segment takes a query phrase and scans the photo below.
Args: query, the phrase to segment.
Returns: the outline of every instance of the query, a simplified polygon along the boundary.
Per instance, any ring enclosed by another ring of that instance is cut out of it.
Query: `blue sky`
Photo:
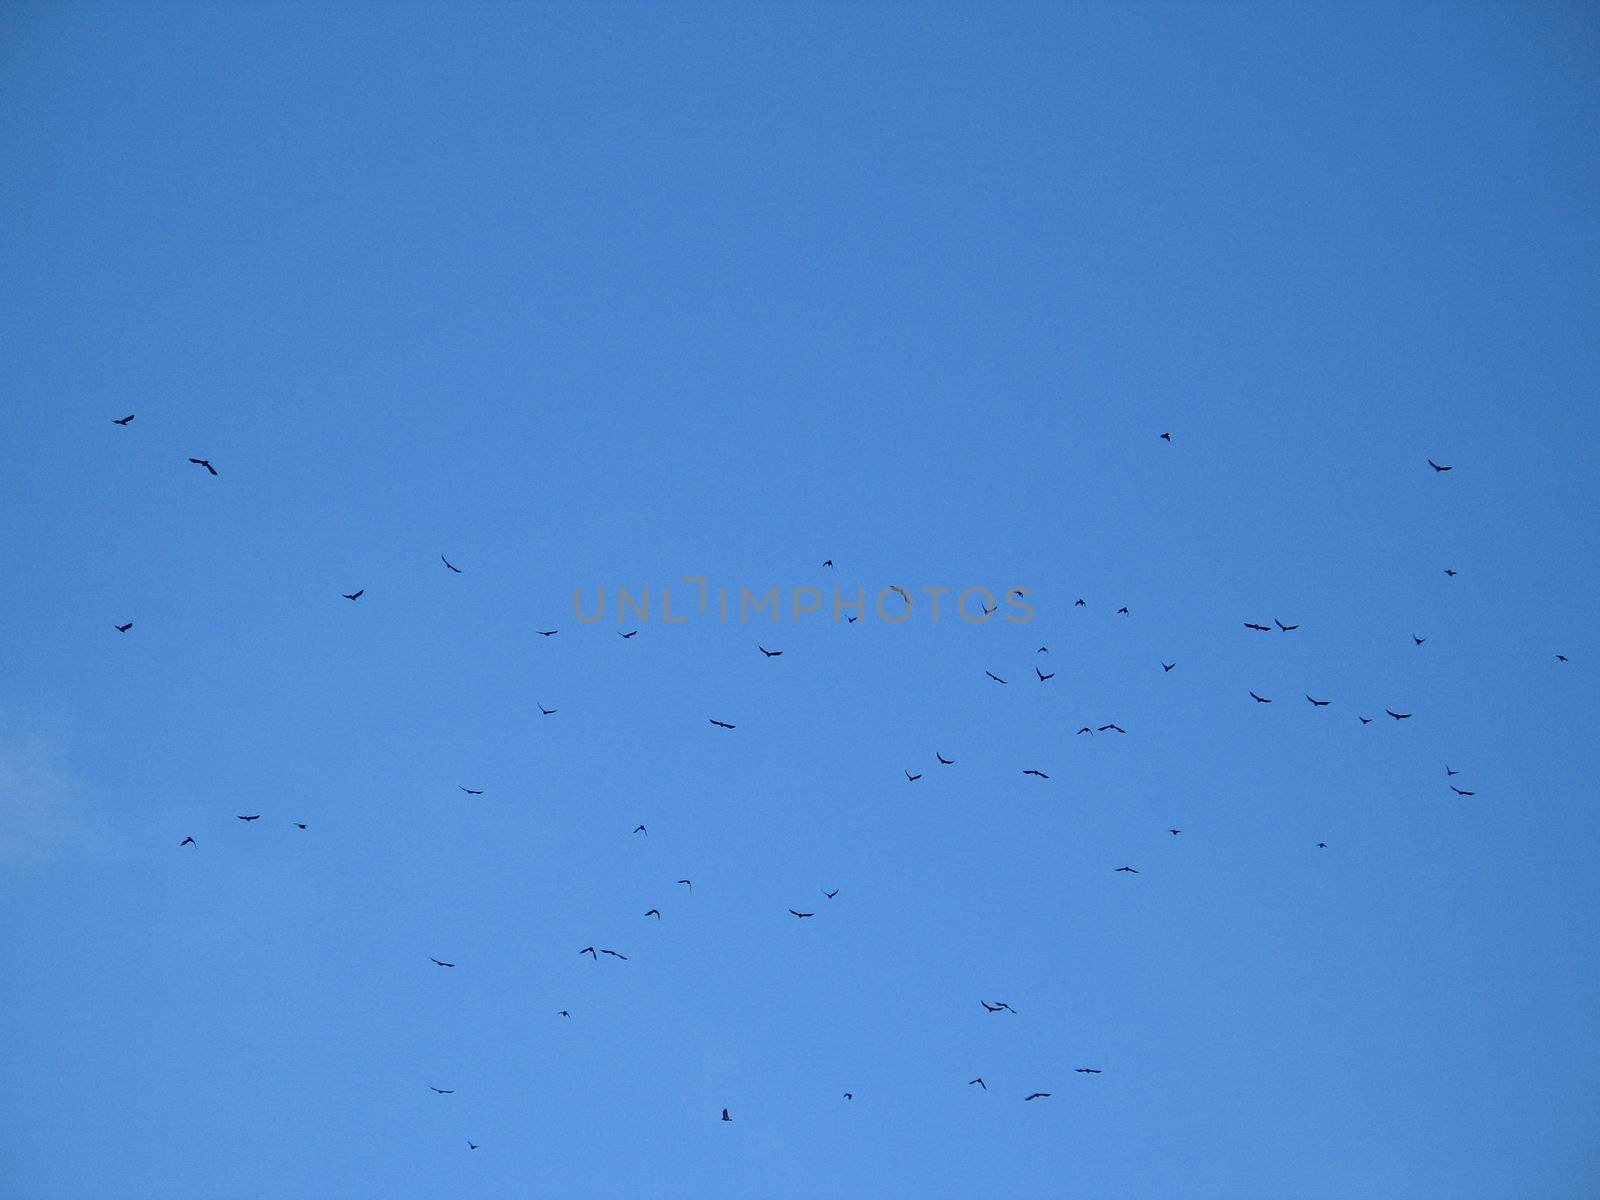
[[[0,12],[0,359],[5,374],[0,699],[2,1191],[19,1197],[686,1196],[1583,1197],[1600,1191],[1594,790],[1578,748],[1594,739],[1596,268],[1596,10],[1586,5],[10,6]],[[1034,620],[747,624],[575,621],[572,589],[659,588],[687,575],[734,588],[1027,587]]]

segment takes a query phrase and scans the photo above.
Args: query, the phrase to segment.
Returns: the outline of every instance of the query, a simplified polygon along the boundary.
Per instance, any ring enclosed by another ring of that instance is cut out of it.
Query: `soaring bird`
[[[1569,660],[1567,656],[1560,654],[1556,654],[1556,659],[1561,662],[1568,662]]]
[[[764,647],[758,644],[758,648],[764,656],[769,658],[782,656],[782,650],[768,650]]]
[[[219,474],[209,460],[191,457],[188,461],[193,464],[203,466],[211,476],[216,476]]]
[[[551,709],[546,709],[540,704],[536,704],[542,715],[547,716],[556,714],[559,710]]]
[[[1169,672],[1175,667],[1176,663],[1167,663],[1163,661],[1161,665],[1162,665],[1164,673]]]
[[[115,625],[114,628],[120,633],[125,633],[133,627],[132,621],[121,625]]]
[[[187,845],[193,845],[197,844],[191,836],[186,836],[180,843],[180,848]]]
[[[940,753],[936,751],[936,759],[943,765],[954,765],[956,760],[950,760],[944,759]]]
[[[1074,1069],[1076,1073],[1095,1074],[1103,1073],[1102,1069],[1084,1068],[1078,1068]]]
[[[1160,436],[1161,440],[1171,441],[1171,437],[1170,432],[1163,432]]]
[[[555,630],[545,631],[541,630],[534,631],[540,636],[547,637],[556,635],[559,631]]]
[[[1007,1002],[999,1002],[993,1005],[980,1000],[980,1004],[988,1011],[992,1013],[1003,1011],[1009,1011],[1016,1015],[1016,1010],[1012,1009]]]
[[[299,830],[305,830],[307,827],[306,823],[297,822],[293,822]]]
[[[469,1149],[474,1151],[478,1148],[478,1144],[472,1143],[469,1139],[468,1142]]]
[[[462,573],[460,569],[453,564],[441,554],[441,560],[449,570],[455,573]]]
[[[848,1101],[853,1099],[853,1093],[847,1092],[843,1094],[843,1098]]]
[[[1451,769],[1446,763],[1446,771],[1447,777],[1452,777],[1461,773],[1457,770]]]
[[[651,908],[651,910],[647,910],[644,915],[647,917],[654,915],[659,921],[661,919],[661,915],[658,909]]]
[[[1048,653],[1050,649],[1046,646],[1041,646],[1035,653]]]
[[[1261,697],[1250,690],[1249,694],[1252,698],[1254,700],[1259,703],[1267,704],[1272,702],[1270,699]]]
[[[859,620],[859,616],[851,616],[847,615],[847,623],[855,623]]]
[[[1114,731],[1124,735],[1127,731],[1114,723],[1099,727],[1097,732]]]
[[[341,594],[345,599],[352,601],[357,601],[364,593],[364,588],[352,594]]]
[[[1372,720],[1371,718],[1361,717],[1357,717],[1363,725],[1369,725]]]
[[[446,1095],[454,1093],[454,1089],[440,1089],[429,1084],[431,1090],[432,1090],[438,1094]]]
[[[1118,609],[1117,611],[1118,615],[1130,615],[1128,607],[1124,606],[1124,607]]]
[[[1300,625],[1286,625],[1274,618],[1274,623],[1280,631],[1293,631],[1298,629]]]
[[[114,419],[112,423],[122,426],[126,426],[134,420],[135,414],[130,414],[122,419]]]
[[[1444,572],[1448,577],[1455,577],[1458,573],[1452,569],[1446,568],[1445,567]]]
[[[1430,458],[1427,460],[1430,466],[1437,472],[1444,472],[1453,470],[1453,466],[1444,466],[1436,463]]]
[[[822,566],[832,568],[834,565],[832,558],[823,562]]]
[[[560,1010],[558,1013],[559,1016],[570,1019],[571,1015],[568,1010]]]
[[[1326,700],[1317,700],[1307,695],[1306,697],[1311,704],[1318,707],[1327,706],[1331,704],[1331,702]]]
[[[904,771],[905,774],[908,781],[914,782],[921,779],[922,777],[921,773],[913,775],[908,771]]]
[[[721,1120],[724,1122],[731,1122],[732,1119],[727,1108],[722,1109]]]
[[[456,966],[456,964],[442,961],[435,958],[430,958],[431,962],[440,967],[448,968],[452,968]]]
[[[990,679],[1003,684],[1008,682],[995,675],[991,672],[985,670],[985,673]]]
[[[632,832],[636,834],[642,833],[647,836],[647,830],[645,824],[639,824]]]
[[[1046,774],[1035,769],[1025,769],[1022,774],[1029,776],[1033,776],[1047,780],[1051,777]]]
[[[600,953],[602,953],[617,958],[623,961],[627,961],[627,956],[613,950],[601,948]]]
[[[471,795],[481,795],[485,793],[480,789],[477,790],[468,788],[462,785],[458,785],[458,788],[466,794]]]
[[[248,822],[255,821],[260,819],[260,814],[247,816],[243,815],[238,816],[238,819]]]
[[[1464,796],[1468,797],[1475,796],[1475,791],[1470,791],[1457,788],[1452,785],[1451,786],[1452,791],[1459,796]]]
[[[1425,643],[1426,639],[1412,635],[1415,645],[1420,646]]]
[[[1243,625],[1248,629],[1257,631],[1268,632],[1272,631],[1271,627],[1249,622],[1247,622]]]
[[[823,891],[824,896],[830,900],[839,894],[839,889],[835,889],[833,892]]]
[[[1052,1094],[1040,1092],[1036,1092],[1025,1097],[1025,1101],[1030,1101],[1042,1098],[1050,1098]]]
[[[692,893],[693,887],[692,881],[685,879],[681,879],[675,882],[681,885],[687,885],[689,888]]]
[[[1094,731],[1089,727],[1082,727],[1077,731],[1077,735],[1088,734],[1092,736]]]
[[[619,636],[625,639],[629,639],[635,636],[639,632],[638,629],[624,633],[619,631]]]
[[[1385,709],[1386,713],[1396,720],[1401,720],[1410,718],[1413,714],[1401,714]]]
[[[1136,869],[1129,866],[1123,866],[1115,869],[1115,872],[1135,873],[1139,873]]]
[[[1169,833],[1175,836],[1179,835],[1182,831],[1178,829],[1169,829]]]
[[[983,1090],[987,1090],[986,1084],[982,1078],[983,1077],[978,1077],[968,1083],[968,1086],[975,1084],[979,1085]]]
[[[1316,848],[1328,848],[1328,844],[1324,842],[1320,842],[1316,844]]]
[[[733,724],[724,722],[714,719],[710,719],[710,723],[720,728],[731,730],[737,727]]]
[[[597,954],[595,948],[593,946],[582,949],[578,952],[581,954],[588,954],[597,962]]]
[[[799,912],[791,908],[787,910],[798,918],[807,918],[812,917],[816,914],[808,912]]]
[[[1086,601],[1082,598],[1078,598],[1075,602],[1074,606],[1086,606]]]
[[[888,590],[899,595],[910,605],[911,599],[907,593],[901,588],[891,585]]]
[[[1054,678],[1056,673],[1053,672],[1048,674],[1042,672],[1036,667],[1035,669],[1039,679],[1042,682],[1047,681]]]

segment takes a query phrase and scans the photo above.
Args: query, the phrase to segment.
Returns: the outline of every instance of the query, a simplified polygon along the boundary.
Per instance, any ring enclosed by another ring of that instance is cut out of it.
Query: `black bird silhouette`
[[[1247,622],[1243,625],[1248,629],[1257,631],[1268,632],[1272,631],[1271,627],[1253,623]]]
[[[651,910],[647,910],[644,915],[648,917],[653,915],[659,920],[661,919],[661,915],[658,909],[651,908]]]
[[[1457,788],[1451,785],[1452,791],[1459,796],[1466,796],[1468,797],[1475,796],[1475,791],[1470,791]]]
[[[968,1083],[968,1087],[975,1083],[984,1089],[982,1090],[987,1090],[986,1084],[982,1078],[983,1077],[978,1077]]]
[[[454,1093],[454,1089],[440,1089],[429,1084],[431,1090],[432,1090],[438,1094],[449,1095]]]
[[[1086,606],[1086,602],[1084,599],[1080,598],[1075,601],[1075,606]]]
[[[1050,649],[1046,646],[1041,646],[1035,653],[1048,653]]]
[[[1286,625],[1274,618],[1274,623],[1280,631],[1293,631],[1298,629],[1300,625]]]
[[[1252,698],[1254,700],[1259,703],[1270,703],[1273,702],[1269,699],[1261,697],[1250,690],[1249,694]]]
[[[829,559],[824,561],[823,566],[826,567],[833,567],[833,560]]]
[[[1127,731],[1120,726],[1113,723],[1098,727],[1098,732],[1114,731],[1124,735]]]
[[[1115,869],[1115,872],[1135,873],[1139,873],[1136,869],[1129,866],[1123,866]]]
[[[688,886],[692,893],[693,886],[692,881],[685,879],[681,879],[675,882],[679,884]]]
[[[907,593],[901,588],[892,585],[887,589],[899,595],[909,604],[911,603],[911,599]]]
[[[565,1010],[561,1010],[557,1013],[564,1018],[570,1019],[571,1015],[569,1011]]]
[[[1008,682],[993,674],[992,672],[985,670],[985,674],[991,679],[995,681],[1004,684]]]
[[[1033,776],[1047,780],[1051,777],[1040,771],[1033,769],[1025,769],[1022,774],[1029,776]]]
[[[780,650],[770,651],[758,644],[758,649],[768,658],[781,656],[783,652]]]
[[[1171,436],[1169,432],[1163,432],[1160,436],[1161,440],[1171,441]]]
[[[843,1094],[843,1098],[848,1101],[853,1099],[853,1093],[847,1092]]]
[[[357,601],[364,593],[364,588],[352,594],[340,594],[349,601]]]
[[[1372,719],[1364,717],[1357,717],[1363,725],[1369,725]]]
[[[936,751],[936,758],[938,762],[944,765],[954,765],[956,760],[950,760],[944,759],[940,753]]]
[[[1444,466],[1436,463],[1430,458],[1427,460],[1430,466],[1437,472],[1444,472],[1453,470],[1453,466]]]
[[[180,849],[184,846],[197,844],[191,836],[186,836],[180,843]]]
[[[469,1149],[474,1151],[478,1148],[478,1144],[472,1143],[469,1139],[468,1142]]]
[[[601,953],[614,957],[627,962],[627,956],[613,950],[607,949],[601,949],[600,952]]]
[[[1306,697],[1311,704],[1318,707],[1327,706],[1331,704],[1331,702],[1326,700],[1317,700],[1307,695]]]
[[[647,830],[644,824],[639,824],[632,832],[636,834],[641,833],[647,834]]]
[[[1446,763],[1446,771],[1447,777],[1458,775],[1461,772],[1451,769]]]
[[[1169,672],[1176,666],[1175,662],[1170,664],[1163,661],[1162,665],[1164,673]]]
[[[448,968],[452,968],[456,966],[456,964],[442,961],[435,958],[430,958],[431,962],[440,967]]]
[[[1169,829],[1169,833],[1175,836],[1179,835],[1182,831],[1178,829]]]
[[[211,476],[216,476],[219,474],[209,460],[191,457],[188,461],[193,464],[203,466]]]
[[[550,631],[537,630],[536,633],[540,636],[546,637],[555,635],[560,631],[556,630],[548,630]]]
[[[724,722],[714,719],[710,719],[710,723],[720,728],[731,730],[737,727],[733,724]]]
[[[125,633],[133,628],[133,622],[114,626],[115,629],[120,633]]]
[[[993,1005],[980,1000],[980,1002],[986,1010],[992,1013],[1003,1011],[1009,1011],[1016,1015],[1016,1010],[1012,1009],[1006,1002],[999,1002]]]
[[[126,426],[134,420],[135,414],[130,414],[122,419],[114,419],[112,423],[122,426]]]
[[[1410,718],[1413,714],[1401,714],[1385,709],[1386,713],[1396,720],[1401,720]]]
[[[242,815],[238,816],[238,819],[248,822],[258,820],[260,819],[260,814],[246,816]]]
[[[847,623],[856,623],[860,618],[856,616],[847,616]]]
[[[298,829],[305,830],[308,826],[304,823],[298,822],[293,822]]]
[[[638,629],[624,633],[619,631],[619,636],[625,639],[633,638],[638,633]]]
[[[1036,1092],[1025,1097],[1025,1101],[1030,1101],[1042,1098],[1050,1098],[1052,1094],[1040,1092]]]
[[[458,784],[459,789],[469,795],[481,795],[485,793],[480,789],[477,790],[468,788]]]
[[[540,704],[536,703],[543,716],[555,715],[558,711],[554,709],[546,709]]]
[[[1328,844],[1324,842],[1320,842],[1316,844],[1316,848],[1328,848]]]
[[[1569,660],[1566,655],[1557,654],[1556,659],[1561,662],[1568,662]]]
[[[1128,607],[1122,607],[1117,610],[1118,615],[1129,615],[1129,611]]]
[[[909,782],[914,782],[921,779],[922,777],[921,773],[914,775],[908,771],[904,772]]]
[[[589,954],[597,962],[597,956],[595,948],[591,946],[583,949],[578,952],[581,954]]]
[[[455,573],[462,573],[460,569],[453,564],[441,554],[441,560],[449,570]]]
[[[1413,640],[1416,645],[1420,646],[1425,643],[1426,639],[1415,636],[1417,635],[1412,635]]]
[[[1074,1069],[1076,1073],[1095,1074],[1103,1073],[1102,1069],[1082,1068]]]
[[[722,1109],[721,1120],[725,1122],[731,1122],[732,1119],[727,1108]]]
[[[1056,676],[1054,672],[1047,674],[1042,672],[1036,667],[1035,669],[1039,679],[1042,682],[1052,679]]]
[[[836,889],[831,892],[824,891],[823,894],[830,900],[839,894],[839,889]]]
[[[1088,734],[1092,736],[1094,731],[1089,727],[1082,727],[1077,731],[1077,735]]]
[[[799,912],[791,908],[787,910],[798,918],[805,918],[812,917],[816,914],[808,912]]]

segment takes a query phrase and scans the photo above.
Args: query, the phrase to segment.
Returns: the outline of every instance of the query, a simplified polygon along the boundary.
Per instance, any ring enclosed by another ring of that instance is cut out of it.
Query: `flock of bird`
[[[1254,620],[1242,622],[1247,631],[1266,633],[1294,633],[1302,627],[1273,618],[1270,625]],[[629,956],[613,948],[589,944],[576,952],[599,962],[602,956],[626,963]],[[1114,721],[1080,726],[1077,735],[1126,734],[1127,730]],[[1018,1014],[1008,1002],[980,999],[981,1008],[989,1014]],[[1446,765],[1445,772],[1448,785],[1457,796],[1474,797],[1477,791],[1458,787],[1452,782],[1461,772]],[[188,462],[202,468],[210,477],[221,477],[218,470],[208,458],[191,457]],[[1032,766],[1021,768],[1021,775],[1049,783],[1052,776]],[[1333,706],[1334,700],[1305,694],[1304,698],[1317,711]],[[766,660],[781,657],[784,651],[757,644],[756,648]],[[738,724],[710,716],[709,723],[720,730],[734,731]],[[1248,698],[1258,705],[1270,705],[1276,699],[1248,690]],[[1082,1066],[1074,1068],[1075,1073],[1092,1077],[1104,1073],[1101,1067]],[[1027,1102],[1050,1099],[1052,1092],[1034,1091],[1020,1097]],[[339,595],[351,603],[359,602],[366,593],[365,587]],[[817,912],[790,908],[786,910],[799,921],[814,918]],[[935,750],[935,760],[942,767],[954,767],[958,761]],[[441,554],[440,561],[450,573],[463,574],[463,569]],[[1382,709],[1397,722],[1413,718],[1413,713]],[[1048,683],[1056,674],[1033,667],[1039,684]],[[1430,460],[1426,461],[1435,473],[1451,472],[1455,468]],[[459,785],[460,791],[470,797],[483,796],[484,789]],[[907,782],[916,783],[924,778],[923,773],[902,769]],[[1009,680],[987,669],[983,673],[996,684],[1009,685]],[[456,963],[430,957],[431,964],[442,969],[455,969]],[[1125,864],[1111,868],[1116,873],[1139,874],[1137,867]],[[430,1090],[441,1097],[455,1094],[455,1089],[427,1085]],[[126,634],[134,628],[132,620],[112,626],[119,633]],[[178,844],[180,848],[200,845],[192,835],[185,835]],[[259,814],[238,814],[239,822],[254,823],[263,817]],[[128,427],[135,419],[134,413],[113,421],[117,426]],[[987,1081],[981,1075],[967,1082],[988,1092]],[[558,635],[559,629],[538,629],[533,632],[546,638]],[[556,716],[558,709],[537,705],[543,717]],[[661,920],[661,910],[650,907],[642,916]],[[1162,673],[1171,673],[1179,664],[1161,660]],[[911,602],[906,590],[892,585],[888,590]],[[1412,633],[1413,644],[1420,649],[1428,639]],[[648,829],[642,822],[631,832],[648,837]],[[688,878],[675,881],[692,893],[694,885]],[[838,888],[822,893],[829,902],[839,896]],[[1373,717],[1357,713],[1362,726],[1371,725]],[[733,1121],[729,1108],[722,1108],[720,1120]],[[618,633],[624,639],[634,638],[638,629]],[[1130,616],[1130,608],[1122,605],[1115,615]],[[1075,599],[1074,607],[1088,607],[1086,598]],[[562,1009],[556,1015],[570,1020],[572,1012]],[[1035,654],[1049,654],[1049,646],[1040,646]],[[1181,836],[1181,828],[1166,830],[1173,837]],[[1452,579],[1458,572],[1447,567],[1443,572]],[[305,822],[292,822],[302,832],[308,828]],[[1327,850],[1327,842],[1317,841],[1314,848]],[[1161,441],[1172,442],[1170,433],[1162,432]],[[468,1140],[468,1149],[477,1150],[480,1144]],[[853,1100],[854,1092],[844,1092],[843,1099]],[[1557,661],[1568,662],[1566,655],[1556,654]],[[832,558],[821,565],[833,568]]]

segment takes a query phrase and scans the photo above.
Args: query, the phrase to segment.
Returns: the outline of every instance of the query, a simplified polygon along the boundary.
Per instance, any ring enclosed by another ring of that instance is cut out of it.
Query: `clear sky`
[[[1600,1194],[1596,806],[1588,768],[1595,736],[1598,12],[1594,5],[6,5],[0,11],[0,549],[1,1194],[29,1199],[334,1197],[1590,1197]],[[572,589],[659,589],[687,575],[732,588],[908,588],[914,619],[723,624],[672,592],[688,623],[574,619]],[[1030,589],[1032,622],[929,620],[923,587]]]

